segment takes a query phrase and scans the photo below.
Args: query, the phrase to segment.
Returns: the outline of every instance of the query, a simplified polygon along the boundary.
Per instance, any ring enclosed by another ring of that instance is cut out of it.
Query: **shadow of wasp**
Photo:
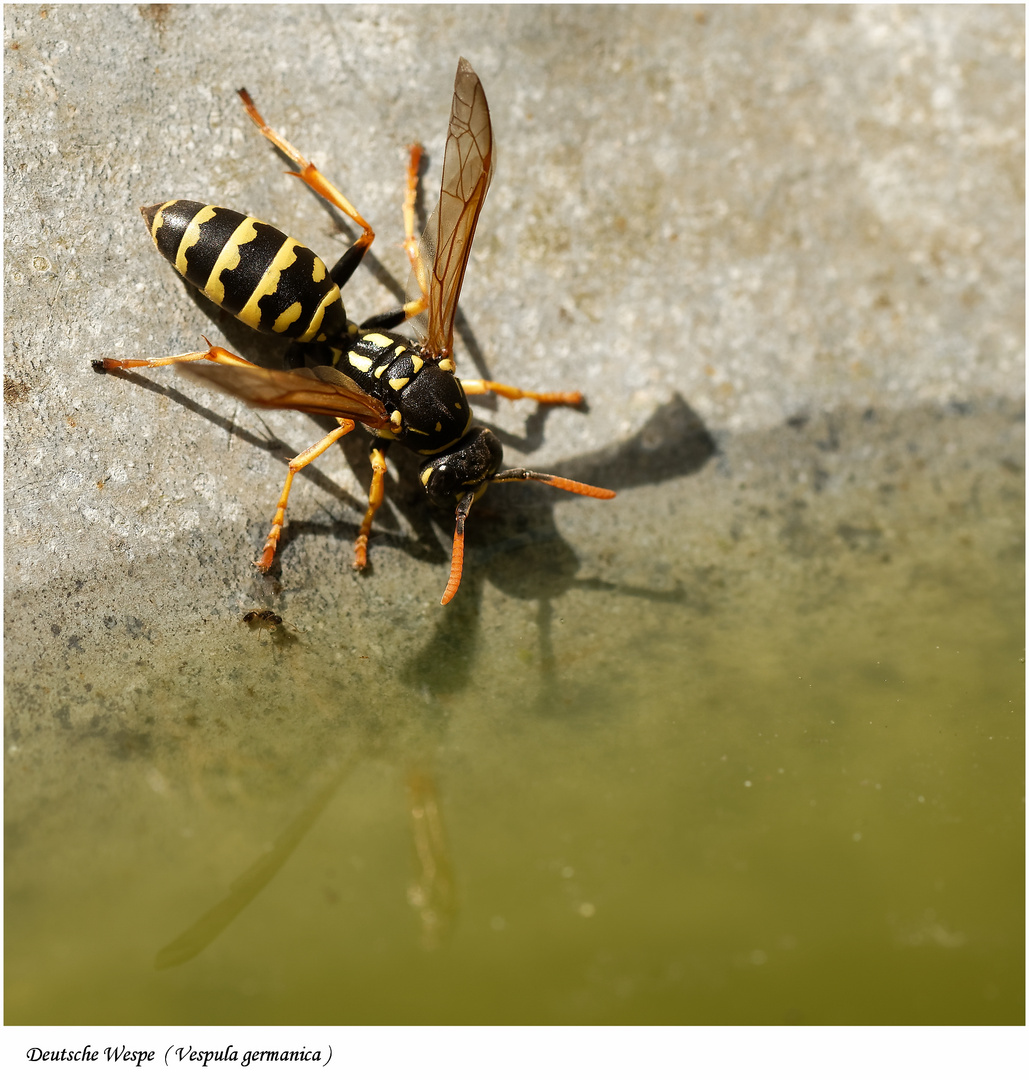
[[[521,486],[503,490],[477,522],[476,532],[471,536],[465,565],[464,604],[445,610],[430,640],[405,666],[401,676],[409,686],[435,694],[451,694],[466,686],[478,646],[477,629],[484,585],[488,582],[510,597],[536,602],[541,700],[551,699],[556,672],[551,630],[556,599],[572,589],[606,592],[652,602],[686,604],[692,601],[681,586],[665,591],[610,583],[595,577],[579,578],[580,559],[559,532],[554,517],[554,506],[564,495]],[[717,450],[714,440],[695,411],[677,394],[654,412],[645,425],[630,439],[591,454],[560,462],[555,468],[572,471],[590,483],[599,476],[625,490],[689,475],[701,469]]]

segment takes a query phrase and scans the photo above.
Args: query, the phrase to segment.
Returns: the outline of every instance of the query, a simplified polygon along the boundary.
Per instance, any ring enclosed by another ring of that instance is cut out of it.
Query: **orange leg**
[[[367,564],[367,548],[374,516],[381,505],[384,497],[384,481],[386,473],[385,454],[381,448],[373,446],[370,456],[373,472],[369,493],[369,503],[356,540],[353,567],[357,570],[363,570]]]
[[[218,346],[213,346],[205,336],[209,348],[207,352],[197,352],[167,357],[143,359],[120,359],[104,358],[93,363],[94,369],[99,371],[116,370],[143,367],[152,367],[206,360],[221,364],[240,366],[258,366]]]
[[[403,208],[403,217],[405,232],[404,249],[408,257],[414,275],[418,283],[420,294],[418,299],[410,300],[403,306],[408,318],[421,313],[428,305],[428,277],[426,267],[421,254],[419,239],[415,235],[415,206],[417,194],[418,174],[422,153],[422,147],[416,143],[410,147],[410,157],[407,173],[406,193]]]
[[[534,393],[503,384],[485,380],[462,380],[462,386],[467,395],[476,395],[492,392],[508,399],[515,400],[526,398],[546,404],[557,405],[578,406],[583,403],[583,395],[578,392]]]
[[[361,251],[366,250],[374,240],[375,234],[368,222],[360,215],[356,209],[328,179],[291,144],[267,125],[244,88],[239,93],[247,113],[265,137],[296,164],[299,171],[288,173],[299,178],[313,190],[353,220],[363,231],[354,246]]]
[[[286,508],[291,487],[296,473],[314,460],[343,436],[354,429],[355,423],[351,420],[337,417],[338,428],[331,432],[324,438],[287,463],[289,471],[275,513],[269,533],[260,557],[254,564],[261,571],[267,573],[271,568],[284,521]]]

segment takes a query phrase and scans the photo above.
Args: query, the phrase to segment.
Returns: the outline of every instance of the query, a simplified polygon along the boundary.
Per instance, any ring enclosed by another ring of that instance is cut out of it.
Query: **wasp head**
[[[497,473],[502,462],[502,447],[497,437],[487,428],[473,426],[458,443],[444,452],[433,457],[420,474],[420,480],[430,500],[440,508],[452,508],[468,495],[477,496]]]

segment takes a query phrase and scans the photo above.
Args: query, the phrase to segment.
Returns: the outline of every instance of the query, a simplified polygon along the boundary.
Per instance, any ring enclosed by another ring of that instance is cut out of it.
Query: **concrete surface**
[[[255,415],[164,372],[149,379],[167,394],[93,376],[88,361],[103,355],[162,355],[196,348],[203,333],[266,360],[277,350],[230,323],[213,321],[153,250],[135,208],[165,197],[203,198],[244,209],[280,224],[331,259],[343,242],[330,214],[292,179],[247,122],[232,91],[244,83],[270,118],[335,178],[379,231],[375,264],[348,288],[349,308],[360,315],[384,307],[404,273],[399,214],[406,143],[422,139],[429,153],[425,201],[431,208],[457,55],[471,58],[488,92],[499,150],[498,167],[464,290],[464,363],[527,386],[580,387],[590,396],[589,416],[555,412],[533,461],[545,464],[630,437],[673,392],[681,395],[714,433],[772,428],[795,414],[847,406],[892,409],[980,396],[1020,397],[1023,353],[1023,18],[1017,8],[311,8],[177,7],[12,5],[5,8],[7,499],[7,587],[32,587],[56,571],[79,575],[158,554],[193,529],[206,506],[244,533],[275,502],[284,452],[268,453],[265,423],[291,448],[307,444],[318,429],[306,418]],[[328,508],[354,518],[364,485],[326,462],[333,496]],[[504,405],[498,422],[516,434],[531,409]],[[316,516],[310,485],[298,485],[294,516]],[[229,433],[190,413],[182,399],[215,413]]]

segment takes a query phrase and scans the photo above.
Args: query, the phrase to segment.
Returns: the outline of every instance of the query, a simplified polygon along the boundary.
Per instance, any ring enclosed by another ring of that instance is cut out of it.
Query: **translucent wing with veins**
[[[331,367],[283,371],[266,369],[255,366],[181,364],[180,369],[183,374],[197,382],[214,386],[235,396],[253,407],[271,409],[291,409],[308,413],[351,419],[373,428],[383,428],[390,425],[390,418],[383,403],[364,392],[350,378]]]
[[[440,199],[422,236],[420,248],[423,267],[431,267],[427,279],[428,327],[424,348],[428,355],[437,358],[450,357],[452,353],[454,318],[478,218],[485,199],[494,168],[493,140],[488,105],[479,79],[466,59],[460,58],[458,67],[444,160]]]

